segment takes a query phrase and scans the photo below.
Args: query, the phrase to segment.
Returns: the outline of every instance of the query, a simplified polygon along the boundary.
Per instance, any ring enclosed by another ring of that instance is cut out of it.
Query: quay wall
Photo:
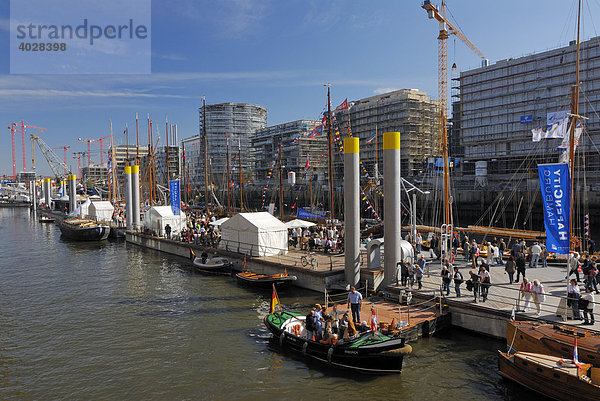
[[[344,281],[344,269],[335,269],[331,271],[317,271],[268,260],[263,260],[259,258],[247,258],[246,264],[248,269],[268,275],[281,273],[286,269],[289,274],[295,275],[297,279],[294,284],[295,285],[302,288],[320,292],[324,292],[324,288],[330,288],[334,282]],[[211,254],[216,254],[228,258],[232,263],[232,270],[241,272],[244,255],[218,248],[208,248],[157,237],[146,235],[142,233],[131,231],[126,231],[126,241],[133,244],[146,248],[151,249],[185,258],[189,258],[189,250],[191,247],[198,256],[202,251]]]

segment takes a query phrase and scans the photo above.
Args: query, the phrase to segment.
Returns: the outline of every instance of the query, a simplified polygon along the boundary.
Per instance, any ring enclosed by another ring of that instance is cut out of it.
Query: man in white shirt
[[[595,322],[593,313],[594,307],[594,297],[591,286],[586,288],[586,293],[581,297],[581,301],[587,301],[587,305],[582,308],[583,312],[584,321],[583,325],[593,325]]]
[[[532,268],[537,268],[537,266],[540,256],[542,249],[538,242],[534,242],[530,249],[531,253],[531,257],[530,266]]]

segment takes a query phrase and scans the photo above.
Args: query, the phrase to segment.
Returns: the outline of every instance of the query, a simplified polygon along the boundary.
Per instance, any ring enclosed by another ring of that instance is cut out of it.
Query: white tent
[[[108,201],[92,201],[88,208],[88,214],[89,218],[93,220],[111,222],[114,211],[114,206]]]
[[[174,215],[170,206],[153,206],[145,212],[143,226],[150,229],[161,235],[165,235],[164,227],[169,224],[171,228],[171,235],[175,235],[177,234],[186,227],[186,217],[183,211],[181,211],[179,216]]]
[[[223,223],[229,219],[230,218],[225,217],[209,223],[210,225],[218,227],[222,225]]]
[[[287,253],[288,245],[288,230],[285,224],[267,212],[258,212],[254,213],[240,213],[232,217],[225,222],[221,224],[222,237],[221,238],[220,247],[228,250],[253,256],[267,256]]]
[[[83,202],[80,202],[78,207],[68,215],[71,217],[75,216],[79,216],[81,218],[83,218],[88,215],[88,211],[89,207],[91,204],[90,198],[86,198]]]
[[[311,222],[299,219],[295,219],[290,221],[285,223],[285,224],[288,229],[297,228],[307,228],[313,226],[317,225],[316,224]]]

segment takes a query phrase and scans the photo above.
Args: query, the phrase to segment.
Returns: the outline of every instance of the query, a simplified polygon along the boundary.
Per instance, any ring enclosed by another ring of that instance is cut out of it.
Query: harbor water
[[[280,352],[263,324],[262,319],[268,311],[270,296],[238,286],[232,277],[194,275],[186,260],[144,249],[123,242],[77,243],[63,240],[57,227],[52,224],[41,224],[25,209],[0,209],[0,216],[0,373],[0,399],[30,400],[53,399],[151,400],[234,399],[257,400],[285,399],[296,400],[306,399],[503,400],[540,399],[537,395],[502,380],[497,372],[497,350],[506,348],[503,342],[456,330],[413,343],[413,352],[405,361],[402,375],[368,376],[345,373],[306,363],[300,357]],[[295,290],[280,295],[282,305],[303,310],[322,298],[318,293]]]

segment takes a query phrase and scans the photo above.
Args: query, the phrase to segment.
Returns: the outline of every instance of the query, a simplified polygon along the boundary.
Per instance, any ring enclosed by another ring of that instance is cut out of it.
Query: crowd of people
[[[217,247],[221,239],[221,233],[216,226],[209,224],[217,220],[217,216],[205,211],[191,210],[186,213],[186,226],[178,235],[176,239],[183,242],[206,246]],[[167,235],[167,237],[170,237],[170,229]]]
[[[429,249],[425,251],[425,244],[420,233],[416,233],[414,241],[409,234],[404,238],[413,245],[416,262],[402,260],[397,263],[396,283],[413,289],[416,281],[418,290],[422,288],[421,279],[427,263],[425,256],[428,252],[431,259],[442,259],[442,267],[439,274],[442,293],[449,297],[452,287],[457,297],[462,297],[461,288],[464,283],[468,292],[472,293],[474,303],[487,301],[490,288],[493,282],[491,266],[503,266],[509,285],[518,284],[517,311],[528,312],[534,303],[536,315],[540,316],[542,312],[542,304],[547,300],[543,284],[538,279],[532,280],[527,277],[528,269],[547,268],[550,254],[545,245],[536,241],[527,245],[523,239],[512,242],[509,246],[503,238],[485,241],[481,244],[465,235],[461,239],[456,232],[448,245],[448,256],[443,254],[437,235],[428,236]],[[585,321],[583,324],[593,324],[594,294],[599,294],[598,285],[600,278],[597,257],[593,255],[595,244],[589,239],[586,243],[588,251],[581,255],[577,252],[571,254],[568,261],[569,272],[566,278],[575,277],[569,286],[568,304],[572,309],[573,319]],[[469,269],[465,277],[456,262],[460,248]],[[578,287],[581,281],[584,288]]]
[[[362,294],[355,287],[351,287],[347,300],[347,305],[349,312],[342,313],[338,311],[338,307],[335,303],[329,311],[326,305],[317,304],[310,310],[305,319],[306,338],[313,341],[317,341],[326,344],[335,344],[340,339],[351,337],[357,334],[371,330],[366,321],[360,321],[360,308],[362,304]]]
[[[324,253],[337,252],[343,253],[344,249],[344,230],[334,225],[322,225],[321,224],[305,228],[295,228],[289,229],[289,244],[297,249],[311,251],[323,251]]]

